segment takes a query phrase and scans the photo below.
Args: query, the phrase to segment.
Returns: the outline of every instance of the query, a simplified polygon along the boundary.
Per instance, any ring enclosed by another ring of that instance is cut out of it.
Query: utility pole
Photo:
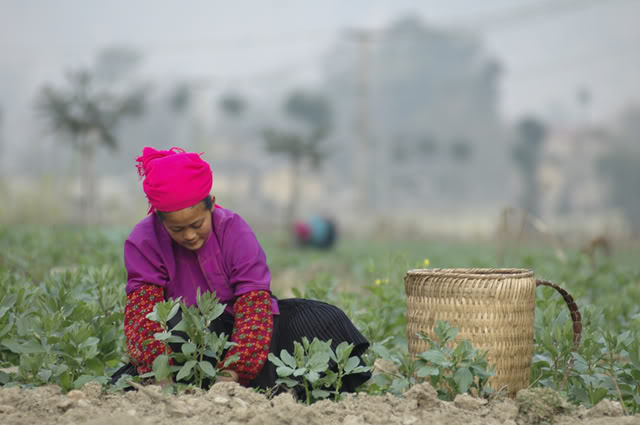
[[[211,82],[205,78],[192,81],[190,85],[190,91],[193,98],[192,123],[191,136],[191,143],[193,143],[193,149],[199,152],[208,152],[212,153],[210,136],[211,132],[210,124],[212,112],[211,107]]]
[[[4,136],[3,132],[4,128],[4,123],[3,118],[4,118],[2,106],[0,104],[0,190],[4,182],[4,176],[5,172],[4,167],[5,160],[4,156],[6,155]]]
[[[372,184],[370,170],[372,139],[369,116],[370,90],[370,43],[379,32],[375,30],[359,29],[349,31],[348,36],[358,42],[359,54],[358,87],[358,109],[357,120],[358,142],[355,152],[355,184],[356,188],[355,207],[355,211],[368,211],[371,206],[371,201],[369,195],[369,190]]]

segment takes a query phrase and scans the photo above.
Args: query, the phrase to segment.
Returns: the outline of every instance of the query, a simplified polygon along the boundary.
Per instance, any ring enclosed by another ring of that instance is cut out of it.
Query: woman
[[[196,291],[215,291],[221,302],[227,305],[225,312],[212,325],[212,330],[230,335],[236,344],[226,354],[225,359],[236,354],[240,357],[225,370],[227,378],[243,385],[264,388],[273,387],[277,378],[274,365],[266,360],[270,351],[279,354],[283,348],[293,354],[294,342],[306,337],[332,341],[332,348],[344,341],[354,344],[353,355],[361,356],[370,345],[340,309],[321,302],[299,299],[278,300],[270,294],[271,277],[264,252],[250,227],[239,215],[215,204],[215,197],[210,195],[212,184],[211,167],[195,153],[189,153],[177,147],[163,152],[146,146],[137,161],[139,176],[144,177],[143,188],[150,205],[147,217],[137,224],[125,242],[124,258],[128,276],[124,328],[131,363],[114,374],[114,382],[124,373],[133,374],[150,372],[154,359],[164,350],[161,342],[142,343],[161,330],[159,324],[146,318],[156,302],[166,299],[180,297],[188,305],[196,304]],[[369,373],[347,376],[342,389],[351,392],[370,377]]]

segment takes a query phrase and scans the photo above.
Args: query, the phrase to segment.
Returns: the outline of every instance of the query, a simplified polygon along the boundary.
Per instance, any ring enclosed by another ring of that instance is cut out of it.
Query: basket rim
[[[424,268],[420,269],[411,269],[407,271],[406,276],[415,275],[424,276],[445,277],[468,278],[474,278],[483,279],[490,278],[494,279],[515,278],[525,278],[534,277],[535,274],[533,270],[521,268]]]

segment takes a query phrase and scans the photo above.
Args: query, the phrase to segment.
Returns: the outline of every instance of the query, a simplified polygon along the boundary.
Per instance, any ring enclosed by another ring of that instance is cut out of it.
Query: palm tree
[[[44,86],[38,95],[36,103],[37,110],[47,122],[48,128],[61,137],[59,140],[70,144],[72,149],[80,154],[81,162],[80,175],[83,187],[81,210],[85,224],[89,223],[94,211],[95,201],[98,197],[96,162],[96,152],[102,146],[114,152],[118,147],[118,141],[115,132],[119,124],[124,118],[135,117],[142,113],[147,90],[145,86],[137,86],[120,95],[114,88],[113,83],[105,84],[98,78],[99,70],[85,69],[66,73],[66,87]]]

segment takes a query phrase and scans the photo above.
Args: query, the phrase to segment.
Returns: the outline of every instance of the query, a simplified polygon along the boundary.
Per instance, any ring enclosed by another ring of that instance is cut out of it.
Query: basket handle
[[[561,294],[568,307],[573,324],[573,348],[576,353],[580,344],[582,329],[581,314],[572,296],[565,290],[550,281],[542,280],[536,280],[536,287],[541,286],[547,286],[553,288]]]

